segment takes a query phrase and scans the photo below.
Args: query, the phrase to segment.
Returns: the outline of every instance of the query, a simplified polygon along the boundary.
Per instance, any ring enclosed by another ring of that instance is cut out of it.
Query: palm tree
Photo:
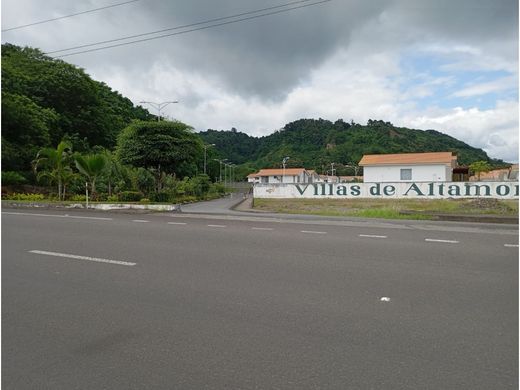
[[[103,175],[108,165],[108,161],[105,154],[99,153],[101,154],[94,154],[83,156],[78,154],[74,156],[76,166],[80,173],[87,177],[91,187],[91,194],[94,199],[96,195],[96,181],[99,177]]]
[[[43,178],[47,178],[52,183],[58,184],[58,197],[60,200],[64,199],[65,193],[63,189],[63,182],[69,177],[72,172],[70,165],[72,153],[72,145],[68,142],[62,140],[59,144],[56,149],[50,148],[41,149],[37,154],[35,159],[33,162],[33,168],[36,173],[39,169],[43,169],[37,175],[37,181]]]
[[[486,161],[484,161],[480,160],[482,161],[477,161],[469,165],[470,170],[474,172],[477,176],[477,180],[480,181],[482,172],[487,172],[491,170],[491,165]]]
[[[123,175],[124,168],[122,166],[116,158],[115,154],[107,150],[103,152],[106,157],[107,161],[107,165],[105,173],[106,174],[108,189],[108,195],[112,197],[112,191],[114,182]]]

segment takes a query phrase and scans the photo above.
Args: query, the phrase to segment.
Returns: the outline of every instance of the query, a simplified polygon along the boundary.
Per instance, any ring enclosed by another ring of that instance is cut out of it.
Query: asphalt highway
[[[518,389],[518,227],[468,224],[355,222],[321,219],[286,219],[206,215],[98,213],[94,212],[2,209],[2,389],[452,389]]]

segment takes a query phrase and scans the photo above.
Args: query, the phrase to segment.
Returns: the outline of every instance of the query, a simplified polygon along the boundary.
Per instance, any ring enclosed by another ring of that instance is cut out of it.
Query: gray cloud
[[[361,123],[368,118],[380,118],[404,125],[438,129],[458,136],[467,142],[495,150],[494,156],[518,160],[517,143],[503,146],[484,142],[482,134],[494,132],[506,140],[518,128],[517,96],[497,96],[494,107],[458,111],[457,103],[449,102],[442,110],[432,106],[418,110],[414,97],[429,96],[435,91],[433,85],[421,85],[421,80],[438,79],[437,75],[410,72],[399,63],[405,55],[421,54],[442,60],[438,68],[443,78],[456,82],[456,72],[465,71],[493,70],[507,73],[505,80],[518,80],[518,0],[334,0],[324,4],[263,18],[167,38],[64,58],[68,62],[81,66],[96,79],[103,81],[137,103],[141,100],[179,99],[183,103],[170,108],[169,114],[202,129],[237,127],[249,133],[265,134],[299,117],[351,118]],[[281,4],[284,0],[143,0],[126,6],[3,34],[2,41],[42,48],[46,51],[177,26]],[[67,0],[3,0],[2,5],[2,24],[8,27],[110,4],[110,0],[71,2]],[[504,119],[507,126],[497,127]],[[406,86],[406,92],[400,89],[400,83]]]
[[[389,26],[395,25],[396,31],[406,28],[423,38],[432,35],[468,42],[501,39],[517,40],[518,2],[511,0],[484,1],[466,0],[444,0],[436,1],[400,0],[391,1],[336,0],[323,4],[235,24],[103,51],[65,58],[88,69],[116,65],[134,69],[144,68],[163,58],[177,68],[197,71],[220,79],[228,89],[244,96],[259,96],[266,99],[278,100],[339,49],[348,47],[352,35],[369,22],[376,23],[383,18],[390,18]],[[13,39],[48,50],[64,48],[74,45],[177,26],[281,4],[284,1],[228,0],[200,0],[184,1],[145,0],[129,5],[93,14],[81,16],[50,24],[4,34],[3,41]],[[47,17],[99,6],[97,2],[81,3],[55,0],[43,3],[26,0],[22,2],[6,1],[2,3],[4,24],[16,24]],[[403,39],[415,39],[399,33],[392,39],[391,33],[365,43],[376,50],[380,43],[399,45]],[[17,12],[21,6],[25,12]]]

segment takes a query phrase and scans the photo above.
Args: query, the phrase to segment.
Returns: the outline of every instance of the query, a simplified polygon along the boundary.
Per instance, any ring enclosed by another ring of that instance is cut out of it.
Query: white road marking
[[[304,233],[313,234],[327,234],[327,232],[321,231],[309,231],[303,230],[300,232]]]
[[[371,235],[359,234],[359,237],[376,238],[387,238],[387,236],[379,235]]]
[[[84,256],[69,254],[53,252],[44,251],[36,250],[31,250],[30,253],[59,257],[69,258],[74,259],[90,261],[97,262],[129,266],[135,266],[137,263],[122,261],[114,260]]]
[[[381,296],[380,301],[386,302],[390,302],[391,300],[391,298],[387,297],[382,297]]]
[[[210,227],[223,228],[227,227],[225,226],[227,225],[219,225],[209,224],[206,226]]]
[[[185,225],[188,223],[180,222],[168,222],[168,224],[175,225]]]
[[[454,240],[450,240],[434,239],[428,239],[428,238],[424,240],[428,242],[450,243],[459,243],[459,241]]]
[[[84,219],[101,220],[113,220],[112,218],[98,217],[94,217],[78,216],[74,216],[66,215],[63,217],[68,218]]]
[[[519,245],[517,244],[504,244],[505,247],[519,247]]]
[[[132,220],[132,222],[145,223],[151,222],[147,220]]]
[[[255,227],[250,228],[253,230],[271,231],[273,230],[273,228],[269,228]]]
[[[62,218],[71,218],[82,219],[103,220],[113,220],[113,218],[97,217],[75,216],[71,216],[67,214],[63,215],[47,214],[34,213],[12,212],[2,212],[2,214],[16,215],[37,216],[49,217]]]

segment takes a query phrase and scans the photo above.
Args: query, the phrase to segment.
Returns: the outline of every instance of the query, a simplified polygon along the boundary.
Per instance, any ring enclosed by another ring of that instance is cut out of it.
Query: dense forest
[[[125,129],[139,123],[140,128],[157,129],[145,124],[158,119],[141,106],[135,107],[131,101],[101,82],[93,80],[84,70],[62,61],[45,56],[39,49],[2,44],[2,183],[6,172],[12,177],[23,177],[25,182],[36,183],[38,178],[34,170],[35,159],[42,149],[56,149],[61,142],[65,142],[66,149],[80,154],[113,153],[114,158],[119,157],[118,144]],[[157,172],[153,166],[130,164],[132,168],[150,170],[151,175],[170,174],[179,180],[206,172],[212,181],[222,178],[222,160],[237,165],[233,171],[237,179],[243,179],[249,173],[264,167],[279,167],[283,158],[290,155],[289,167],[301,166],[324,173],[332,162],[336,164],[338,174],[353,174],[351,166],[356,165],[364,154],[443,151],[453,151],[458,153],[460,164],[469,164],[476,161],[487,161],[493,166],[507,165],[503,161],[490,159],[484,151],[470,146],[452,137],[433,130],[422,131],[399,127],[380,120],[370,120],[364,125],[339,119],[334,122],[323,119],[302,119],[286,124],[283,128],[265,137],[253,137],[234,128],[228,131],[210,129],[196,134],[189,125],[181,124],[182,131],[173,126],[156,128],[169,134],[185,134],[194,144],[193,152],[197,156],[186,156],[185,160],[176,162],[170,172]],[[168,135],[174,146],[176,137]],[[118,163],[128,163],[121,156]],[[153,151],[153,143],[150,139],[149,150]],[[156,183],[154,188],[161,188],[160,183]]]
[[[239,132],[235,128],[228,131],[209,130],[199,133],[205,142],[213,144],[230,160],[237,163],[248,163],[251,168],[279,167],[283,158],[290,155],[287,167],[304,167],[324,172],[332,162],[336,163],[340,174],[351,174],[349,166],[356,165],[364,154],[450,151],[457,152],[459,164],[466,165],[476,161],[487,161],[496,166],[508,165],[502,161],[490,159],[482,149],[474,148],[452,137],[434,130],[423,131],[393,126],[391,123],[378,120],[369,120],[365,126],[352,122],[348,123],[340,119],[334,122],[322,119],[300,119],[289,124],[270,135],[258,138]]]
[[[63,139],[68,140],[76,151],[89,151],[94,145],[113,150],[119,132],[134,119],[149,120],[155,118],[141,107],[135,107],[130,100],[122,96],[103,83],[93,80],[81,69],[63,61],[50,58],[37,49],[23,48],[9,44],[2,44],[2,171],[30,171],[31,162],[41,148],[55,146]]]

